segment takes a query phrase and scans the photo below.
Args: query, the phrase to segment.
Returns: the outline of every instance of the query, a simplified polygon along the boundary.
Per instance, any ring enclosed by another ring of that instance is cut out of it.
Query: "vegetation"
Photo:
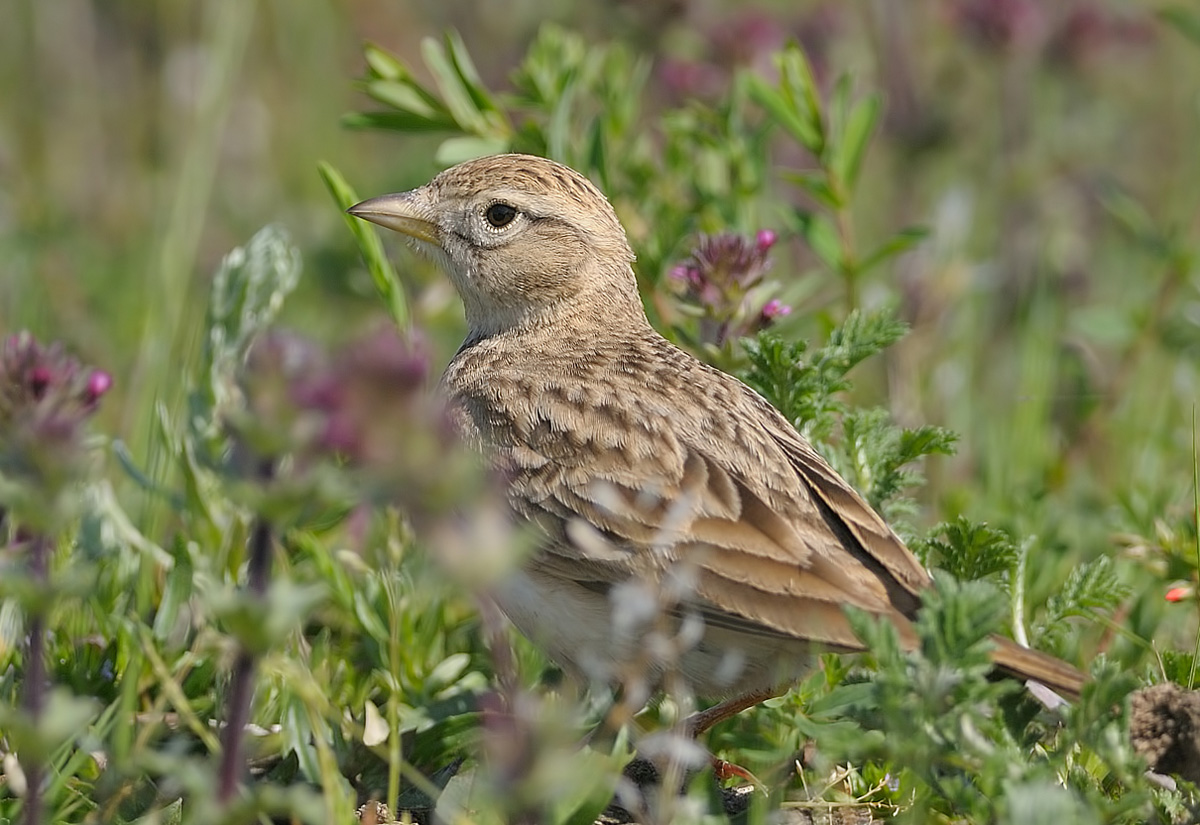
[[[918,627],[921,649],[904,653],[890,628],[856,616],[868,656],[828,658],[794,690],[713,729],[704,745],[762,779],[764,791],[738,797],[745,821],[849,806],[906,822],[1188,822],[1200,807],[1194,783],[1150,779],[1129,734],[1130,692],[1163,681],[1196,688],[1198,565],[1195,416],[1200,334],[1198,249],[1200,18],[1188,8],[987,0],[854,5],[810,3],[749,11],[632,4],[601,25],[580,8],[570,28],[465,16],[457,30],[316,4],[211,3],[188,11],[84,3],[69,27],[52,4],[21,0],[0,45],[0,163],[18,172],[0,215],[0,822],[351,822],[364,801],[453,822],[593,822],[614,798],[643,822],[720,822],[733,806],[677,728],[682,704],[669,693],[648,706],[570,683],[488,607],[488,590],[531,549],[530,536],[506,524],[497,485],[452,438],[428,387],[462,335],[454,297],[440,275],[355,223],[345,232],[337,210],[362,197],[418,185],[443,166],[480,153],[527,150],[581,169],[608,193],[630,233],[646,305],[663,333],[759,389],[892,521],[939,577]],[[998,630],[1089,668],[1093,678],[1075,705],[1045,710],[1019,686],[988,680],[986,637]],[[356,112],[336,121],[351,81],[334,57],[352,20],[383,44],[412,29],[430,33],[417,50],[367,45]],[[636,752],[658,758],[664,782],[638,796],[621,775]],[[125,91],[122,111],[102,109],[96,87]]]

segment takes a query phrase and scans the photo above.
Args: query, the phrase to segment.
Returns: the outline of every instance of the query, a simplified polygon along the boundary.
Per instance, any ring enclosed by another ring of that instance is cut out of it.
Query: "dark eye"
[[[513,221],[517,214],[517,209],[511,205],[501,202],[497,202],[488,207],[485,213],[486,219],[491,226],[495,228],[501,228],[507,225]]]

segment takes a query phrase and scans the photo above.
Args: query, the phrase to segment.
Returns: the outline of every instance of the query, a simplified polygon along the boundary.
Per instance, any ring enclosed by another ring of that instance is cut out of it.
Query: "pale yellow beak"
[[[385,195],[363,201],[349,208],[347,212],[352,215],[427,243],[438,245],[435,223],[427,219],[425,209],[415,200],[415,191]]]

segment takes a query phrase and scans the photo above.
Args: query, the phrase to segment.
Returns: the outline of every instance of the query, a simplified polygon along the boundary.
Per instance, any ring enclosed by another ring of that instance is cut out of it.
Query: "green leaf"
[[[470,95],[478,111],[502,116],[501,112],[483,82],[460,35],[454,31],[449,31],[445,36],[445,42],[452,63],[465,89]]]
[[[587,164],[590,169],[594,170],[602,189],[606,191],[610,189],[610,180],[608,172],[608,153],[606,147],[605,132],[599,123],[595,123],[589,131],[587,159]]]
[[[787,172],[783,174],[784,178],[794,183],[823,205],[832,210],[841,209],[844,205],[843,201],[829,184],[827,174],[822,171],[803,171],[801,172]]]
[[[411,77],[407,68],[400,60],[378,45],[371,43],[367,43],[364,48],[364,58],[370,71],[378,78],[389,80],[401,80]]]
[[[1200,13],[1193,8],[1183,5],[1176,5],[1157,10],[1158,16],[1195,44],[1200,46]]]
[[[845,131],[838,143],[833,165],[845,191],[854,191],[865,152],[876,125],[881,105],[879,95],[872,95],[856,103],[846,122]]]
[[[1195,666],[1195,656],[1191,653],[1174,650],[1163,650],[1161,656],[1163,673],[1167,679],[1176,683],[1189,690],[1200,687],[1200,683],[1194,682]]]
[[[169,502],[177,509],[183,508],[182,498],[176,493],[148,476],[145,472],[137,463],[125,442],[119,439],[114,439],[111,444],[112,453],[116,458],[119,465],[125,473],[141,490],[154,496],[159,497]]]
[[[881,509],[898,504],[906,508],[905,500],[893,501],[903,490],[918,483],[922,479],[918,471],[904,468],[907,464],[928,454],[951,454],[955,436],[942,428],[927,426],[911,429],[896,427],[886,409],[854,409],[843,417],[843,442],[840,446],[838,464],[875,509]]]
[[[587,749],[583,749],[571,754],[571,771],[563,777],[571,792],[557,794],[558,798],[552,800],[551,816],[547,820],[565,825],[591,825],[599,819],[612,800],[617,783],[621,775],[621,769],[632,758],[632,751],[623,748],[610,755]]]
[[[325,184],[337,204],[343,211],[343,218],[357,242],[367,268],[393,322],[400,328],[407,328],[410,319],[406,299],[398,278],[384,250],[376,230],[367,222],[349,215],[344,212],[360,200],[357,195],[337,170],[325,161],[318,163],[318,169]]]
[[[312,739],[312,728],[309,715],[301,698],[294,696],[285,697],[280,719],[283,736],[284,753],[295,754],[301,774],[311,782],[319,782],[322,773],[320,760]]]
[[[210,366],[216,368],[225,359],[237,361],[247,352],[255,336],[270,326],[286,298],[297,284],[300,271],[300,257],[287,232],[280,227],[268,225],[254,235],[244,247],[235,248],[223,260],[213,279],[208,312],[208,327],[210,331],[207,354]]]
[[[819,132],[796,107],[795,103],[774,87],[770,86],[765,79],[757,75],[749,75],[746,80],[748,94],[752,99],[766,110],[769,116],[803,146],[816,155],[823,142]]]
[[[1047,606],[1049,610],[1061,617],[1074,616],[1089,616],[1098,611],[1110,610],[1116,607],[1129,592],[1129,588],[1118,579],[1112,559],[1107,556],[1101,556],[1094,560],[1076,567],[1069,576],[1060,593],[1051,599]]]
[[[1075,567],[1059,592],[1047,601],[1045,614],[1038,622],[1033,635],[1038,644],[1052,649],[1058,645],[1066,630],[1066,619],[1073,617],[1091,618],[1100,613],[1114,610],[1129,593],[1129,587],[1118,580],[1112,560],[1105,555],[1092,561]]]
[[[801,48],[793,42],[779,55],[780,88],[788,102],[792,104],[804,126],[806,137],[800,142],[813,154],[819,157],[824,153],[827,138],[817,86],[809,63]]]
[[[821,352],[821,358],[845,362],[845,372],[866,358],[879,352],[903,338],[909,330],[907,323],[895,317],[893,310],[885,309],[877,312],[869,313],[856,310],[849,315],[842,324],[831,332],[828,342]]]
[[[162,808],[151,812],[140,818],[133,821],[132,825],[181,825],[183,814],[182,798],[175,800]]]
[[[236,376],[255,338],[273,322],[285,299],[297,285],[301,268],[300,255],[287,233],[280,227],[268,226],[256,233],[244,247],[236,248],[225,256],[212,281],[205,327],[207,336],[197,385],[189,395],[188,446],[196,451],[195,457],[210,466],[220,465],[228,454],[223,418],[242,407],[243,400]]]
[[[49,690],[42,698],[44,708],[36,721],[26,710],[24,706],[16,706],[0,703],[0,730],[4,730],[8,747],[28,759],[44,761],[48,759],[52,751],[79,734],[101,711],[98,703],[93,697],[77,697],[65,688],[58,687]]]
[[[891,258],[896,256],[914,247],[929,234],[928,230],[922,227],[910,227],[901,230],[863,258],[859,265],[859,273],[863,273]]]
[[[861,682],[839,685],[828,693],[813,700],[805,706],[805,714],[811,718],[835,718],[840,715],[848,708],[860,705],[866,702],[872,691],[872,686],[868,683]]]
[[[455,653],[438,663],[429,674],[426,680],[426,688],[430,693],[435,693],[452,684],[458,680],[466,670],[470,663],[470,656],[465,653]]]
[[[402,113],[406,113],[416,121],[432,122],[441,125],[445,128],[453,128],[456,124],[449,111],[438,99],[416,84],[402,81],[379,80],[368,82],[363,89],[371,98]]]
[[[849,75],[843,74],[836,81],[826,104],[829,131],[826,148],[831,156],[836,153],[844,136],[847,114],[850,108],[851,81]]]
[[[476,102],[476,98],[442,45],[432,38],[425,38],[421,45],[423,58],[432,75],[449,113],[459,127],[464,131],[478,135],[488,132],[488,124]]]
[[[190,554],[182,542],[177,542],[175,549],[175,566],[167,575],[165,586],[160,604],[155,613],[153,628],[154,637],[160,642],[165,642],[182,629],[179,625],[180,612],[189,602],[193,594],[195,573]]]
[[[458,125],[448,118],[444,120],[434,120],[407,112],[397,112],[382,111],[378,112],[357,112],[344,114],[339,121],[345,128],[358,130],[377,129],[404,132],[422,132],[459,131]]]
[[[1001,627],[1008,614],[1007,601],[995,586],[985,581],[960,582],[940,571],[933,573],[936,586],[928,590],[923,597],[923,606],[916,623],[918,634],[922,640],[924,652],[936,663],[955,664],[968,649],[986,642],[990,634]],[[987,661],[986,653],[982,658]]]
[[[453,165],[469,159],[505,152],[509,150],[509,143],[507,139],[497,138],[462,136],[448,139],[442,142],[435,155],[436,161],[440,164],[447,166]]]
[[[555,102],[545,129],[549,157],[565,162],[569,161],[567,154],[571,139],[571,127],[573,119],[575,93],[578,87],[576,71],[568,69],[564,73],[560,95]]]
[[[839,235],[832,222],[824,216],[816,213],[799,211],[797,215],[800,221],[800,231],[808,245],[821,261],[834,272],[841,272],[844,265]]]
[[[938,523],[930,532],[928,538],[913,543],[913,548],[925,565],[943,569],[959,580],[973,580],[996,576],[1008,572],[1017,564],[1018,550],[1008,533],[985,523],[975,523],[960,514],[954,521]]]
[[[1100,187],[1099,198],[1101,203],[1109,213],[1127,232],[1146,246],[1157,249],[1166,245],[1154,220],[1144,206],[1112,181]]]

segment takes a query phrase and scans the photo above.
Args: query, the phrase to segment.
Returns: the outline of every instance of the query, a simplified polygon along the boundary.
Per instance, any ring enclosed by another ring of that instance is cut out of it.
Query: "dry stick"
[[[43,609],[40,605],[30,610],[29,623],[29,649],[24,688],[23,705],[34,731],[38,730],[45,703],[46,668],[44,655],[45,617]],[[31,757],[25,766],[27,790],[24,819],[27,825],[39,825],[42,820],[42,789],[43,767],[41,755]],[[37,584],[45,585],[48,575],[48,540],[39,534],[33,538],[29,559],[30,573]]]
[[[227,717],[222,734],[222,758],[219,771],[218,800],[222,806],[231,800],[237,789],[237,782],[242,763],[241,752],[243,732],[249,721],[250,709],[254,686],[255,656],[243,646],[239,652],[233,668]],[[248,591],[260,599],[266,596],[272,539],[271,524],[260,514],[254,521],[249,544],[248,577]],[[269,461],[259,466],[258,474],[261,480],[268,481],[274,471]]]

